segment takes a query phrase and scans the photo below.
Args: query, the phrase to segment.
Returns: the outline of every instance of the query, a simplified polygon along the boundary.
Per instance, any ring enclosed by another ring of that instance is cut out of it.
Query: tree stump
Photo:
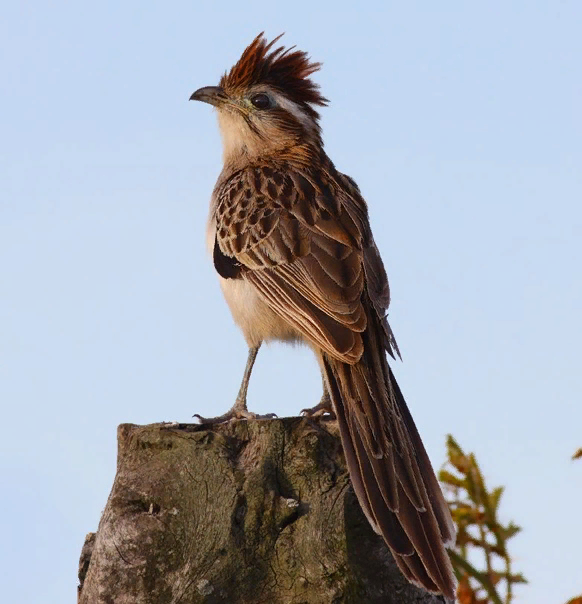
[[[303,418],[232,422],[211,427],[185,424],[121,425],[118,430],[118,461],[116,478],[96,534],[89,534],[81,554],[79,604],[382,604],[434,603],[445,601],[407,583],[401,575],[381,537],[372,532],[351,488],[335,422],[316,422]]]

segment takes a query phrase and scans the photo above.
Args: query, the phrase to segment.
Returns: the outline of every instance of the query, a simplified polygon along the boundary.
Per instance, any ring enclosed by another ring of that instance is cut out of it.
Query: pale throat
[[[260,150],[258,137],[251,133],[243,118],[228,111],[221,111],[219,110],[217,114],[223,149],[223,159],[224,163],[230,162],[244,155],[253,157],[259,155]]]
[[[254,159],[295,145],[306,141],[298,141],[296,136],[291,135],[265,122],[256,125],[261,128],[262,137],[251,131],[244,118],[236,113],[226,110],[218,110],[217,114],[223,149],[223,160],[224,164],[236,162],[242,159]],[[317,125],[293,103],[283,98],[277,97],[278,104],[286,109],[303,124],[305,133],[309,138],[317,133]]]

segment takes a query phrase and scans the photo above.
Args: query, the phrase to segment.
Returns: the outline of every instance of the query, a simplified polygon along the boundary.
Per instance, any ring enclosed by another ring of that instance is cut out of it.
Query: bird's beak
[[[189,100],[195,100],[205,102],[217,107],[222,105],[229,99],[221,87],[213,86],[206,86],[208,87],[203,87],[197,90],[191,95]]]

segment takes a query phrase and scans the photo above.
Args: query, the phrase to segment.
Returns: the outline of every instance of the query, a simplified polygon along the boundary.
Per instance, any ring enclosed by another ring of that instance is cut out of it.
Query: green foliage
[[[513,588],[516,583],[528,583],[521,573],[515,573],[512,569],[512,562],[508,547],[508,541],[522,529],[512,522],[504,526],[498,519],[498,511],[504,487],[488,489],[474,455],[465,453],[450,434],[447,438],[447,461],[439,474],[457,531],[456,548],[449,552],[459,583],[457,596],[459,604],[510,604],[513,600]],[[482,559],[482,569],[476,568],[469,560]]]

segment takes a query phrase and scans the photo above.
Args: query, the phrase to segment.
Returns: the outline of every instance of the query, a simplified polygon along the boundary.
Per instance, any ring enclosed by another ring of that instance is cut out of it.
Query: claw
[[[204,425],[208,424],[209,425],[224,423],[231,421],[246,420],[263,420],[277,418],[276,414],[272,413],[261,415],[246,411],[242,411],[238,412],[229,412],[220,416],[210,418],[195,414],[192,416],[198,419],[200,424]]]
[[[261,415],[248,411],[246,405],[246,401],[241,401],[237,399],[236,403],[229,411],[222,415],[209,418],[196,414],[192,415],[199,420],[200,424],[210,424],[208,425],[223,423],[236,420],[262,420],[276,418],[276,414],[272,413]]]
[[[273,413],[270,413],[261,415],[251,412],[247,411],[245,412],[241,412],[241,414],[242,418],[246,419],[263,420],[277,418],[277,414]]]
[[[311,408],[306,408],[301,410],[301,415],[308,418],[313,418],[324,417],[327,419],[336,419],[336,416],[331,404],[331,400],[324,395],[320,403],[315,406]]]
[[[252,370],[260,345],[258,346],[249,348],[247,361],[242,381],[236,401],[232,408],[227,412],[219,416],[211,418],[204,417],[198,414],[192,416],[198,418],[201,424],[216,424],[223,423],[234,420],[265,419],[270,419],[277,416],[274,414],[258,415],[248,411],[246,402],[248,386],[249,381]]]

